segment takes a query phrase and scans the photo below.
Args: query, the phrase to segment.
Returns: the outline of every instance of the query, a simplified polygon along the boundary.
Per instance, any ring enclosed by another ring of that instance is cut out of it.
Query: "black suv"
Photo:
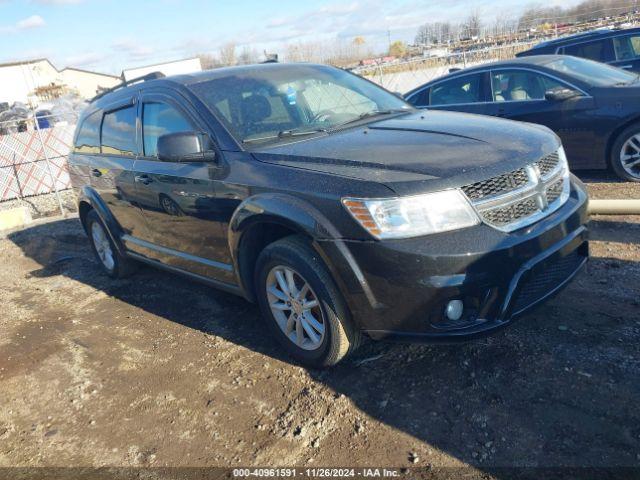
[[[640,72],[640,28],[622,29],[623,30],[600,29],[542,42],[529,50],[518,53],[517,57],[537,55],[558,54],[575,56],[597,61],[635,72]]]
[[[588,258],[586,193],[581,183],[570,174],[559,138],[545,127],[462,113],[418,111],[388,91],[343,70],[321,65],[265,64],[230,68],[166,78],[156,74],[108,92],[91,102],[79,122],[69,166],[79,201],[80,218],[102,267],[113,277],[128,275],[139,261],[181,273],[257,302],[277,340],[299,361],[315,366],[335,364],[358,345],[363,334],[376,339],[387,337],[436,341],[467,338],[496,329],[556,292],[575,275]]]

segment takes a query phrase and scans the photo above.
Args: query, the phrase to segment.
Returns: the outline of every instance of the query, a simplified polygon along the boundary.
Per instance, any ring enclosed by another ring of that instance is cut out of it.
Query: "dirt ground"
[[[77,218],[50,221],[0,238],[0,466],[395,466],[472,466],[477,473],[499,466],[640,466],[640,217],[594,217],[592,221],[592,262],[561,295],[493,337],[459,345],[433,346],[368,342],[354,357],[331,370],[307,370],[291,363],[266,332],[255,306],[241,299],[148,267],[128,280],[112,281],[100,272]],[[640,198],[640,185],[619,183],[604,174],[583,176],[595,198]]]

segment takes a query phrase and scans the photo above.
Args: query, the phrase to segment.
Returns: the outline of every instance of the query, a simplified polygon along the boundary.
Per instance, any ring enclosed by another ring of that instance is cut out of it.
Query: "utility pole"
[[[388,47],[390,51],[391,43],[391,36],[390,29],[388,29],[387,31],[388,43]]]

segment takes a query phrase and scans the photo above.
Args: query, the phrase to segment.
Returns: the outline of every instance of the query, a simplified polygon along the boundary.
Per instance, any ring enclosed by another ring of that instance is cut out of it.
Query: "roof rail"
[[[111,88],[104,90],[92,98],[89,103],[91,103],[100,98],[108,94],[136,83],[158,79],[164,78],[167,76],[161,72],[157,71],[143,76],[132,79],[121,83]]]

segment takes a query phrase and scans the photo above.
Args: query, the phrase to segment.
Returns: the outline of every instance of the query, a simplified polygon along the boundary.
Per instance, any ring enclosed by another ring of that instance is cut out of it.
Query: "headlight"
[[[446,190],[438,192],[408,197],[382,199],[370,199],[344,198],[343,203],[352,216],[370,233],[375,237],[381,239],[412,237],[454,230],[479,224],[480,220],[464,195],[459,190]]]

